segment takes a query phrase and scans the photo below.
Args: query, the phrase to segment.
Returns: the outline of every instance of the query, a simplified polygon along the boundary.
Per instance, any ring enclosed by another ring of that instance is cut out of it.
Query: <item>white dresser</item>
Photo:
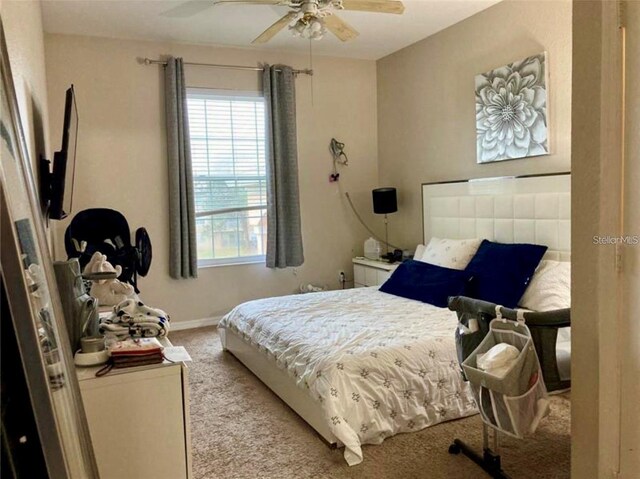
[[[390,264],[386,262],[371,260],[364,258],[353,258],[354,274],[354,287],[361,287],[381,285],[389,278],[393,271],[397,268],[398,264]]]
[[[95,372],[101,367],[76,368],[81,392],[97,463],[101,479],[190,479],[191,467],[188,370],[183,362],[172,363],[166,360],[159,364],[113,370],[103,377],[95,377]],[[171,347],[167,339],[161,341],[165,347]]]

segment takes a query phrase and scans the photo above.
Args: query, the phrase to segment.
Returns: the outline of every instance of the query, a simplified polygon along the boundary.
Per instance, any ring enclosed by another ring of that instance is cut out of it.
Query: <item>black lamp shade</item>
[[[385,187],[372,190],[373,204],[373,209],[375,214],[384,214],[397,212],[397,205],[396,188],[389,187]]]

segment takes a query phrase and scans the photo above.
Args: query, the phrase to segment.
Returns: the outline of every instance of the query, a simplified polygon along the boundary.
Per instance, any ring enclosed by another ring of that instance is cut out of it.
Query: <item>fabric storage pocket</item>
[[[496,331],[492,329],[491,334],[487,335],[476,349],[462,364],[466,378],[472,383],[485,387],[493,392],[511,396],[519,395],[527,391],[530,378],[533,372],[538,370],[538,365],[532,340],[527,335],[512,331]],[[478,368],[477,361],[478,355],[488,351],[499,343],[505,343],[513,345],[521,352],[513,362],[504,376],[499,377]],[[492,321],[492,325],[499,325]]]
[[[497,426],[496,419],[493,411],[491,395],[489,390],[483,387],[475,387],[472,383],[472,390],[477,401],[478,407],[482,420],[486,423],[490,425]]]
[[[505,396],[501,394],[497,394],[486,388],[480,387],[477,391],[474,390],[478,398],[479,410],[482,418],[485,423],[510,435],[517,435],[511,422],[509,412],[505,400]]]
[[[510,397],[504,395],[504,399],[514,434],[518,437],[524,437],[534,433],[541,419],[547,416],[549,409],[549,401],[547,398],[547,394],[541,374],[539,374],[535,383],[524,395]]]
[[[466,357],[472,353],[479,345],[483,341],[484,335],[479,332],[475,332],[466,334],[461,334],[459,330],[460,329],[456,329],[456,339],[461,346],[457,351],[458,359],[459,364],[462,365]],[[465,374],[463,370],[463,374],[466,380],[467,379]]]
[[[534,433],[540,421],[548,414],[549,402],[546,398],[547,394],[541,376],[538,377],[534,385],[526,392],[519,396],[508,396],[494,392],[482,386],[478,388],[471,386],[478,400],[480,414],[484,422],[506,434],[521,439]]]
[[[513,437],[522,438],[534,432],[542,418],[547,415],[549,402],[539,363],[530,333],[524,322],[505,321],[500,318],[490,322],[490,331],[473,353],[463,362],[462,367],[476,397],[483,421],[495,429]],[[496,345],[502,343],[513,346],[520,351],[503,376],[497,376],[478,368],[477,355],[485,353]]]

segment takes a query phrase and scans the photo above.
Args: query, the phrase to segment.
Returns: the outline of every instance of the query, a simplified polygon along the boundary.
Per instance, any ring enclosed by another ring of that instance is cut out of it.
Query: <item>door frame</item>
[[[624,151],[623,146],[623,57],[621,19],[621,2],[604,0],[575,0],[573,5],[572,132],[572,399],[572,477],[617,478],[620,470],[621,352],[623,325],[622,289],[623,284],[621,248],[615,244],[600,244],[597,239],[622,236],[623,232]]]

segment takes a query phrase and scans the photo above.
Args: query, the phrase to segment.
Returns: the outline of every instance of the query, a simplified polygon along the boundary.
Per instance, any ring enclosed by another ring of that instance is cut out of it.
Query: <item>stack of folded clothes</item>
[[[122,368],[160,363],[164,360],[162,344],[155,338],[145,338],[141,339],[129,339],[122,341],[117,341],[108,347],[114,368]]]
[[[120,339],[124,339],[130,337],[163,337],[167,336],[170,326],[170,320],[168,315],[164,311],[147,306],[139,300],[127,299],[114,307],[114,311],[108,318],[101,320],[100,327],[100,333],[107,335],[110,333]]]

